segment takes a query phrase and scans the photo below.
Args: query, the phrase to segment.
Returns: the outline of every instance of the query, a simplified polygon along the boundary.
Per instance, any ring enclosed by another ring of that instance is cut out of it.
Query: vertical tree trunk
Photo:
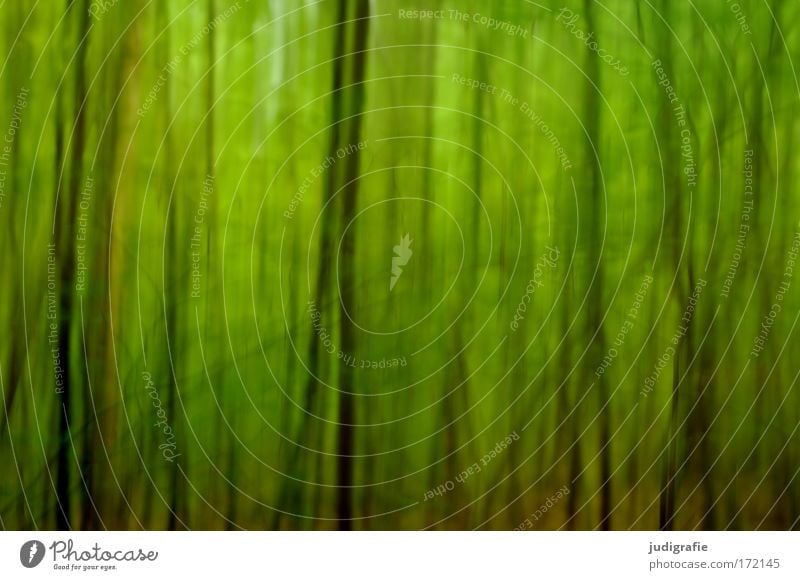
[[[668,256],[667,262],[676,274],[671,293],[671,298],[681,317],[686,297],[686,283],[679,274],[682,238],[683,215],[681,197],[683,191],[680,168],[670,163],[665,170],[665,179],[666,185],[664,210],[668,215],[665,227]],[[662,464],[662,478],[659,505],[659,527],[663,530],[671,530],[673,525],[675,498],[677,454],[676,427],[679,421],[680,397],[679,387],[680,367],[679,348],[673,358],[673,376],[664,457]],[[663,144],[662,150],[668,150],[680,160],[680,144],[675,135],[673,107],[666,96],[662,94],[663,107],[659,116],[658,135]],[[663,23],[659,18],[660,51],[657,57],[662,61],[664,70],[671,83],[675,83],[674,69],[672,65],[672,50],[671,31],[663,29]],[[658,9],[665,22],[669,22],[671,18],[670,0],[662,0]]]
[[[355,383],[353,368],[346,364],[340,364],[338,385],[340,393],[338,422],[337,461],[337,482],[339,496],[337,514],[340,529],[351,530],[353,513],[352,503],[354,432],[352,425],[355,419],[354,398]],[[365,87],[366,49],[368,37],[369,0],[358,0],[356,7],[352,64],[352,102],[349,112],[353,115],[348,123],[349,127],[347,144],[356,145],[360,139]],[[356,308],[355,243],[354,232],[341,240],[341,276],[338,284],[341,289],[340,338],[342,352],[356,353],[355,332],[346,312],[354,312]],[[356,214],[360,160],[359,149],[357,147],[345,160],[341,224],[349,224]],[[342,14],[345,9],[346,0],[340,0]]]
[[[601,252],[605,233],[599,228],[600,216],[606,215],[603,199],[603,189],[600,157],[600,122],[601,114],[599,96],[601,90],[600,81],[599,61],[596,54],[587,50],[583,67],[588,77],[585,85],[583,121],[587,131],[585,151],[589,173],[588,199],[586,215],[586,237],[589,268],[596,268],[594,280],[590,282],[586,331],[591,343],[589,349],[589,361],[595,362],[600,360],[606,355],[606,345],[602,322],[604,311],[603,293],[604,289],[604,275]],[[611,522],[611,433],[610,422],[611,408],[607,381],[604,376],[594,378],[597,388],[599,424],[600,486],[600,529],[609,531]],[[588,30],[596,31],[593,0],[583,0]],[[584,365],[583,384],[589,384],[592,380],[591,367]]]
[[[76,39],[78,53],[75,64],[72,139],[68,153],[70,158],[67,183],[59,180],[56,242],[60,247],[58,254],[60,262],[60,287],[58,346],[63,372],[63,390],[61,398],[62,407],[58,426],[59,440],[56,475],[56,501],[57,527],[61,530],[72,529],[75,523],[72,517],[70,506],[72,436],[74,405],[80,392],[78,382],[73,382],[71,332],[74,313],[74,268],[75,264],[74,231],[78,198],[81,185],[86,136],[85,117],[87,96],[86,77],[86,57],[89,41],[89,0],[81,0],[79,9],[77,0],[67,0],[67,13],[75,9],[79,24]],[[89,508],[90,499],[86,487],[81,485],[81,511]],[[85,458],[83,462],[84,474],[91,478],[91,473],[86,474],[85,470],[90,469],[91,461]],[[58,169],[64,169],[64,164],[60,164]],[[92,428],[87,423],[87,431]]]
[[[186,255],[180,216],[184,208],[182,197],[182,189],[178,182],[179,176],[175,174],[176,162],[174,139],[175,126],[169,127],[172,120],[172,76],[168,74],[163,84],[162,93],[159,98],[164,100],[158,108],[160,115],[158,126],[164,130],[163,187],[159,194],[173,199],[168,206],[166,247],[165,254],[173,265],[183,263]],[[185,300],[178,294],[187,289],[179,283],[181,279],[176,272],[171,283],[167,283],[167,275],[172,271],[163,264],[163,278],[166,319],[166,337],[169,350],[180,353],[184,338],[183,325],[194,318],[186,314]],[[183,500],[185,496],[179,477],[180,470],[178,462],[185,463],[186,455],[185,451],[181,453],[181,460],[166,465],[167,473],[167,503],[166,528],[171,531],[177,530],[184,522]],[[166,413],[175,422],[172,427],[178,441],[179,428],[176,413],[179,381],[182,377],[181,355],[169,359],[164,377],[167,384]],[[172,45],[168,22],[170,10],[167,5],[159,6],[161,17],[165,22],[164,31],[165,61],[171,57]],[[163,459],[157,455],[158,462]]]
[[[303,401],[303,413],[299,418],[294,434],[288,467],[290,473],[298,469],[305,453],[299,442],[313,439],[311,432],[318,406],[319,381],[325,379],[324,370],[330,367],[322,364],[320,342],[312,321],[309,325],[309,339],[307,359],[308,375],[305,386]],[[329,203],[338,187],[337,170],[336,166],[327,169],[322,204],[326,209],[322,219],[315,288],[312,302],[322,324],[330,289],[330,259],[334,246],[333,242],[337,227],[337,217],[333,212]],[[343,91],[345,71],[346,31],[347,8],[345,3],[337,2],[336,18],[337,25],[334,36],[332,70],[330,129],[328,139],[328,155],[334,157],[339,146],[343,113]],[[282,484],[279,500],[279,508],[284,510],[299,503],[300,486],[292,480],[285,480]],[[307,309],[303,307],[303,316],[308,316]],[[322,429],[315,429],[320,434]]]

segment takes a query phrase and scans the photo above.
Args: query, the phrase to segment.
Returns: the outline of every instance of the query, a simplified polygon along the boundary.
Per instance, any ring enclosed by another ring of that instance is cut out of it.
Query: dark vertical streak
[[[89,0],[83,0],[81,8],[77,10],[79,18],[79,27],[77,36],[78,48],[75,69],[73,104],[74,121],[70,151],[69,179],[66,190],[59,184],[59,210],[57,218],[56,240],[61,246],[60,257],[60,284],[58,345],[63,371],[63,389],[59,419],[59,450],[57,462],[56,503],[57,528],[61,530],[72,529],[74,523],[70,513],[71,453],[70,439],[73,420],[74,388],[71,373],[73,355],[70,338],[74,305],[74,226],[82,173],[82,163],[85,147],[85,113],[87,96],[86,79],[86,57],[89,41]],[[81,510],[88,509],[88,491],[82,486]],[[76,4],[75,0],[68,0],[66,9],[69,13]],[[91,473],[84,472],[83,476],[91,478]],[[84,469],[89,467],[84,463]]]
[[[337,483],[339,495],[337,513],[340,529],[351,530],[353,513],[351,488],[353,484],[354,421],[355,415],[353,395],[355,385],[353,368],[346,364],[339,364],[339,381],[340,399],[339,404],[337,452]],[[362,116],[364,101],[364,85],[369,17],[369,0],[359,0],[356,6],[355,39],[352,58],[352,103],[350,110],[352,117],[349,122],[348,144],[357,144],[360,140]],[[342,252],[340,275],[341,305],[343,310],[340,316],[340,338],[342,351],[348,353],[356,352],[355,334],[352,325],[344,311],[353,312],[355,308],[355,245],[354,232],[341,240]],[[357,209],[358,179],[360,163],[359,148],[355,149],[345,160],[344,181],[341,224],[349,223],[353,218]],[[346,0],[340,0],[343,12]]]

